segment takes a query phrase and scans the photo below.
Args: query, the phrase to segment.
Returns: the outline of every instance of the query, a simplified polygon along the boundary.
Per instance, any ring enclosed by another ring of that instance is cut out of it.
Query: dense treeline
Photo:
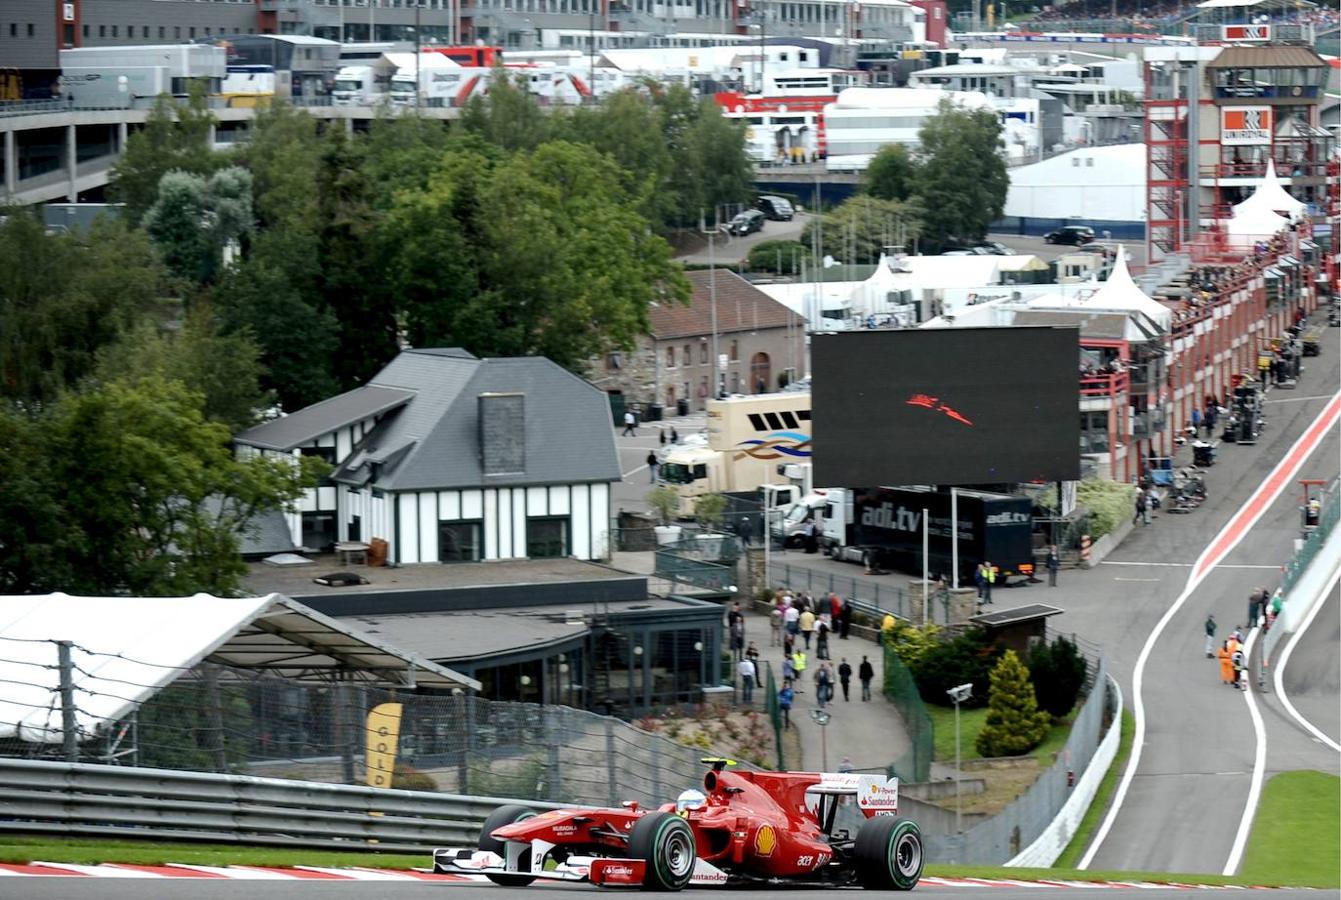
[[[15,209],[0,225],[0,592],[175,593],[236,591],[242,570],[237,558],[238,530],[260,511],[281,508],[320,476],[320,464],[233,458],[228,438],[272,405],[294,410],[364,382],[405,344],[462,346],[479,355],[543,354],[579,373],[587,359],[631,344],[646,329],[649,302],[686,300],[689,290],[664,236],[699,219],[701,209],[748,199],[750,176],[742,130],[683,89],[628,91],[595,106],[545,116],[525,93],[501,83],[453,124],[410,116],[375,121],[366,134],[349,135],[284,105],[259,114],[247,144],[217,152],[206,143],[213,120],[201,96],[179,105],[162,99],[144,128],[132,136],[109,189],[126,214],[82,234],[47,235],[35,216]]]

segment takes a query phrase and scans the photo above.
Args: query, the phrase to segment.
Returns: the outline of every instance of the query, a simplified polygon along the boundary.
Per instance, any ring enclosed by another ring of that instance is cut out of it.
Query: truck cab
[[[706,494],[723,492],[729,488],[725,484],[725,467],[722,454],[705,445],[695,446],[675,446],[665,452],[661,459],[659,473],[660,481],[674,487],[679,497],[677,516],[681,518],[692,517],[697,498]]]

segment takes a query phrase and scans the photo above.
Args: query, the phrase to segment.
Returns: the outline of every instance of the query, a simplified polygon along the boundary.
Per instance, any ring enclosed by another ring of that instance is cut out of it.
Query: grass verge
[[[1256,814],[1241,871],[1245,880],[1335,888],[1341,886],[1341,778],[1317,771],[1308,770],[1279,773],[1266,782]]]
[[[955,713],[953,708],[927,704],[926,709],[933,723],[934,752],[933,759],[939,762],[953,764],[955,757]],[[988,710],[984,708],[962,709],[960,715],[960,726],[962,746],[962,760],[967,761],[982,758],[976,747],[977,737],[984,726]],[[1063,748],[1071,730],[1072,716],[1058,724],[1054,724],[1041,744],[1029,753],[1046,766],[1052,765],[1055,755]]]
[[[294,848],[262,848],[167,842],[33,836],[7,836],[0,840],[0,861],[11,863],[42,861],[93,865],[104,862],[157,865],[171,862],[218,866],[245,865],[279,867],[308,866],[398,868],[426,867],[431,863],[427,854],[399,854],[325,851]],[[1198,874],[1027,869],[984,866],[930,866],[926,870],[925,875],[952,878],[999,878],[1019,880],[1112,881],[1138,881],[1181,884],[1298,885],[1302,883],[1295,873],[1276,877],[1239,876],[1232,877]]]
[[[1130,710],[1124,708],[1120,728],[1120,743],[1114,759],[1099,786],[1089,808],[1068,845],[1056,862],[1055,867],[1070,868],[1075,866],[1087,848],[1102,817],[1106,814],[1119,778],[1126,766],[1131,750],[1134,737],[1134,717]]]

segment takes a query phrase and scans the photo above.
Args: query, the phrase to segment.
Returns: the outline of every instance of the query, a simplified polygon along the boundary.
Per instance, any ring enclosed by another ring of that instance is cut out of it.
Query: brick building
[[[632,352],[611,354],[591,366],[592,383],[611,394],[622,394],[626,403],[645,407],[656,402],[672,412],[685,401],[688,410],[702,410],[712,393],[714,333],[719,366],[718,392],[747,394],[774,391],[790,381],[805,377],[807,369],[804,319],[729,270],[686,272],[693,289],[690,304],[657,304],[650,310],[650,334],[642,337]]]

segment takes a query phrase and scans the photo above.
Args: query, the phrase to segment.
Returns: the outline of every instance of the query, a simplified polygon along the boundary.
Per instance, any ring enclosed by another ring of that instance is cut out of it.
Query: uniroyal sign
[[[1242,24],[1238,25],[1222,25],[1222,39],[1227,42],[1268,42],[1271,38],[1271,26],[1264,24]]]
[[[1250,107],[1221,107],[1221,144],[1231,146],[1268,145],[1272,142],[1273,126],[1273,109],[1268,106],[1254,106]]]

